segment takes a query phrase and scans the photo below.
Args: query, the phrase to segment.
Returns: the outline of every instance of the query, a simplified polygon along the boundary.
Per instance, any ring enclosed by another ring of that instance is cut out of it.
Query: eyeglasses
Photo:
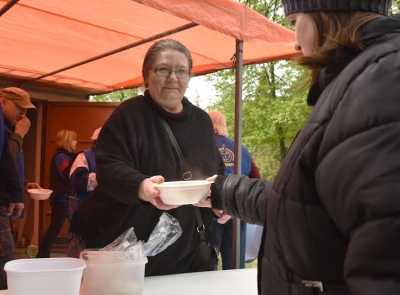
[[[154,71],[156,75],[164,77],[167,77],[171,75],[171,73],[175,73],[176,77],[181,78],[189,77],[190,73],[190,71],[186,69],[182,68],[180,68],[174,71],[166,67],[158,67],[160,68],[155,68]]]

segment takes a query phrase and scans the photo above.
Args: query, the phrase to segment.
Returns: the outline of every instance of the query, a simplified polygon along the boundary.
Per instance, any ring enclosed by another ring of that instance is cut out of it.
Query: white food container
[[[50,196],[53,191],[48,189],[28,189],[27,191],[31,197],[32,199],[39,200],[47,200]]]
[[[177,205],[194,204],[206,199],[208,195],[210,188],[212,182],[204,180],[192,180],[188,181],[176,181],[164,182],[160,184],[153,184],[160,192],[160,197],[162,201],[166,204],[173,205]]]
[[[34,259],[18,259],[6,263],[4,269],[7,273],[8,295],[79,295],[81,281],[83,271],[85,264],[82,260],[75,258],[38,258]]]

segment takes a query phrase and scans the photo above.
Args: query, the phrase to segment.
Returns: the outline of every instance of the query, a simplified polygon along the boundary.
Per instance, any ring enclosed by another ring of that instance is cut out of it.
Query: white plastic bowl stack
[[[32,199],[39,200],[44,200],[48,199],[53,191],[48,189],[28,189],[27,191],[31,197]]]
[[[82,260],[74,258],[38,258],[34,259],[18,259],[6,263],[4,269],[7,273],[8,291],[8,295],[79,295],[80,285],[85,264]]]
[[[153,184],[160,192],[160,197],[162,201],[166,204],[173,205],[179,205],[194,204],[206,199],[208,195],[210,188],[211,182],[204,180],[193,180],[189,181],[176,181],[166,182],[159,184]]]

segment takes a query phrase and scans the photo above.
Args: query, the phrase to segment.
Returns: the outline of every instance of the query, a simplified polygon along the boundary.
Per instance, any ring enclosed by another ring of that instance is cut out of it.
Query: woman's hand
[[[225,224],[231,217],[230,215],[226,214],[221,210],[216,209],[212,209],[213,213],[218,217],[217,222],[220,224]]]
[[[210,182],[214,182],[216,178],[218,175],[217,174],[213,175],[213,176],[206,179],[206,180]]]
[[[144,201],[148,202],[152,204],[156,207],[161,210],[168,210],[173,209],[179,207],[177,206],[164,204],[161,200],[160,198],[160,194],[157,188],[154,187],[154,183],[163,183],[165,180],[163,176],[159,175],[157,175],[143,180],[139,187],[139,192],[138,194],[140,199]]]
[[[211,208],[211,202],[210,198],[206,198],[208,199],[199,202],[195,204],[193,204],[193,206],[207,208]]]
[[[211,190],[210,190],[207,198],[206,199],[195,204],[192,204],[197,207],[211,208],[211,197],[210,199],[211,194]],[[212,183],[213,183],[217,176],[216,174],[211,177],[207,178],[206,180]]]

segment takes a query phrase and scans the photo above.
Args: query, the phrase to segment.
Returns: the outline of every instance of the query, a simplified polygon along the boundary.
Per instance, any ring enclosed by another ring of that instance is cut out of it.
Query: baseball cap
[[[2,89],[0,92],[0,97],[3,97],[13,101],[20,107],[25,109],[32,108],[37,108],[31,103],[30,99],[30,95],[25,91],[19,88],[15,87],[9,87]]]

